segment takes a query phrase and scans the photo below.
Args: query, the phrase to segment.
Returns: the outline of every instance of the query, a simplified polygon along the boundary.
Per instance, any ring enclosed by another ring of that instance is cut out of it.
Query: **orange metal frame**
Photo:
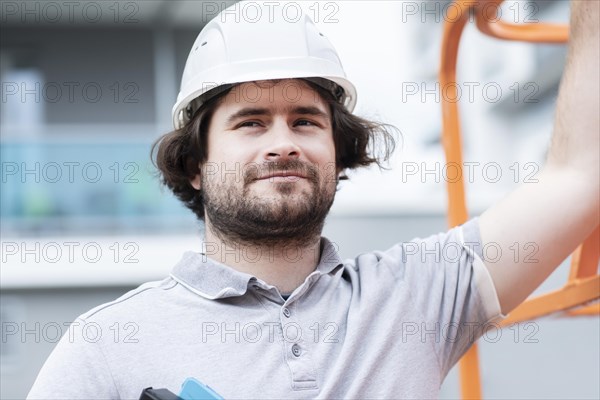
[[[468,20],[473,17],[479,30],[485,34],[499,39],[543,43],[564,43],[568,41],[569,29],[567,25],[561,25],[538,23],[530,25],[521,25],[506,23],[496,18],[490,11],[497,10],[504,0],[454,0],[453,5],[461,11],[458,18],[452,21],[446,21],[444,25],[439,79],[440,86],[449,89],[442,98],[442,109],[443,127],[442,140],[447,162],[462,166],[462,157],[459,112],[457,102],[448,100],[458,98],[456,91],[456,65],[460,38]],[[596,229],[575,251],[571,257],[571,270],[567,284],[561,289],[528,300],[511,312],[501,325],[507,326],[516,322],[538,318],[547,315],[561,312],[563,316],[600,315],[600,303],[572,309],[600,298],[600,275],[598,275],[598,264],[600,256],[600,227]],[[477,345],[473,345],[459,363],[460,373],[461,394],[463,399],[482,399],[482,394],[479,372]],[[466,205],[464,182],[462,178],[447,183],[449,207],[448,214],[449,227],[454,227],[467,221],[468,217]]]

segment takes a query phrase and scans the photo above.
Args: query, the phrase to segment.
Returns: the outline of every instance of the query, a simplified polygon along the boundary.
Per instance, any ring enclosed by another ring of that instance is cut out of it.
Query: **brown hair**
[[[192,187],[190,181],[200,172],[199,164],[207,160],[207,139],[209,125],[215,110],[222,100],[233,88],[233,87],[219,93],[202,104],[190,121],[181,128],[161,136],[152,146],[151,157],[161,176],[161,183],[168,187],[183,204],[194,212],[200,220],[204,220],[204,203],[201,192]],[[398,131],[394,126],[367,120],[349,113],[346,108],[335,99],[333,94],[321,86],[308,80],[302,80],[307,84],[329,105],[332,118],[332,125],[336,156],[336,166],[340,169],[354,169],[375,163],[382,169],[387,169],[385,165],[395,148],[395,135]],[[342,172],[338,179],[344,180],[349,178]]]

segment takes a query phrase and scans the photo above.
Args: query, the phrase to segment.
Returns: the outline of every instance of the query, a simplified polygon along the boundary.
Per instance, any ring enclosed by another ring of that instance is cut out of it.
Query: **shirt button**
[[[289,309],[287,308],[283,308],[283,312],[282,310],[284,316],[288,318],[291,316],[291,313]]]
[[[301,350],[300,346],[298,344],[294,344],[292,347],[292,352],[294,356],[298,357],[300,356],[302,351]]]

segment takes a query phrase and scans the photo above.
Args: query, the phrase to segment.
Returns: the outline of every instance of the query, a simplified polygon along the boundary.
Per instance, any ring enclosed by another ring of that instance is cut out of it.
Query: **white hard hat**
[[[355,86],[347,79],[336,50],[305,13],[292,20],[278,9],[268,8],[261,2],[251,2],[259,12],[251,19],[239,12],[240,3],[235,4],[220,13],[207,24],[198,36],[187,59],[182,78],[181,88],[172,111],[173,122],[176,129],[183,127],[198,109],[202,103],[222,89],[237,83],[272,79],[307,78],[337,93],[338,99],[351,113],[356,105],[357,96]],[[274,2],[266,2],[272,6]],[[201,96],[210,91],[206,96]]]

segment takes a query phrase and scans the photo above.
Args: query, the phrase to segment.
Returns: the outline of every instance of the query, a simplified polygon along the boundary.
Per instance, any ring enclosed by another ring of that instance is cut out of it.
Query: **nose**
[[[285,124],[277,124],[272,127],[271,135],[268,135],[269,141],[265,151],[265,160],[270,161],[284,161],[290,159],[296,159],[300,157],[301,151],[299,146],[294,140],[294,132]]]

